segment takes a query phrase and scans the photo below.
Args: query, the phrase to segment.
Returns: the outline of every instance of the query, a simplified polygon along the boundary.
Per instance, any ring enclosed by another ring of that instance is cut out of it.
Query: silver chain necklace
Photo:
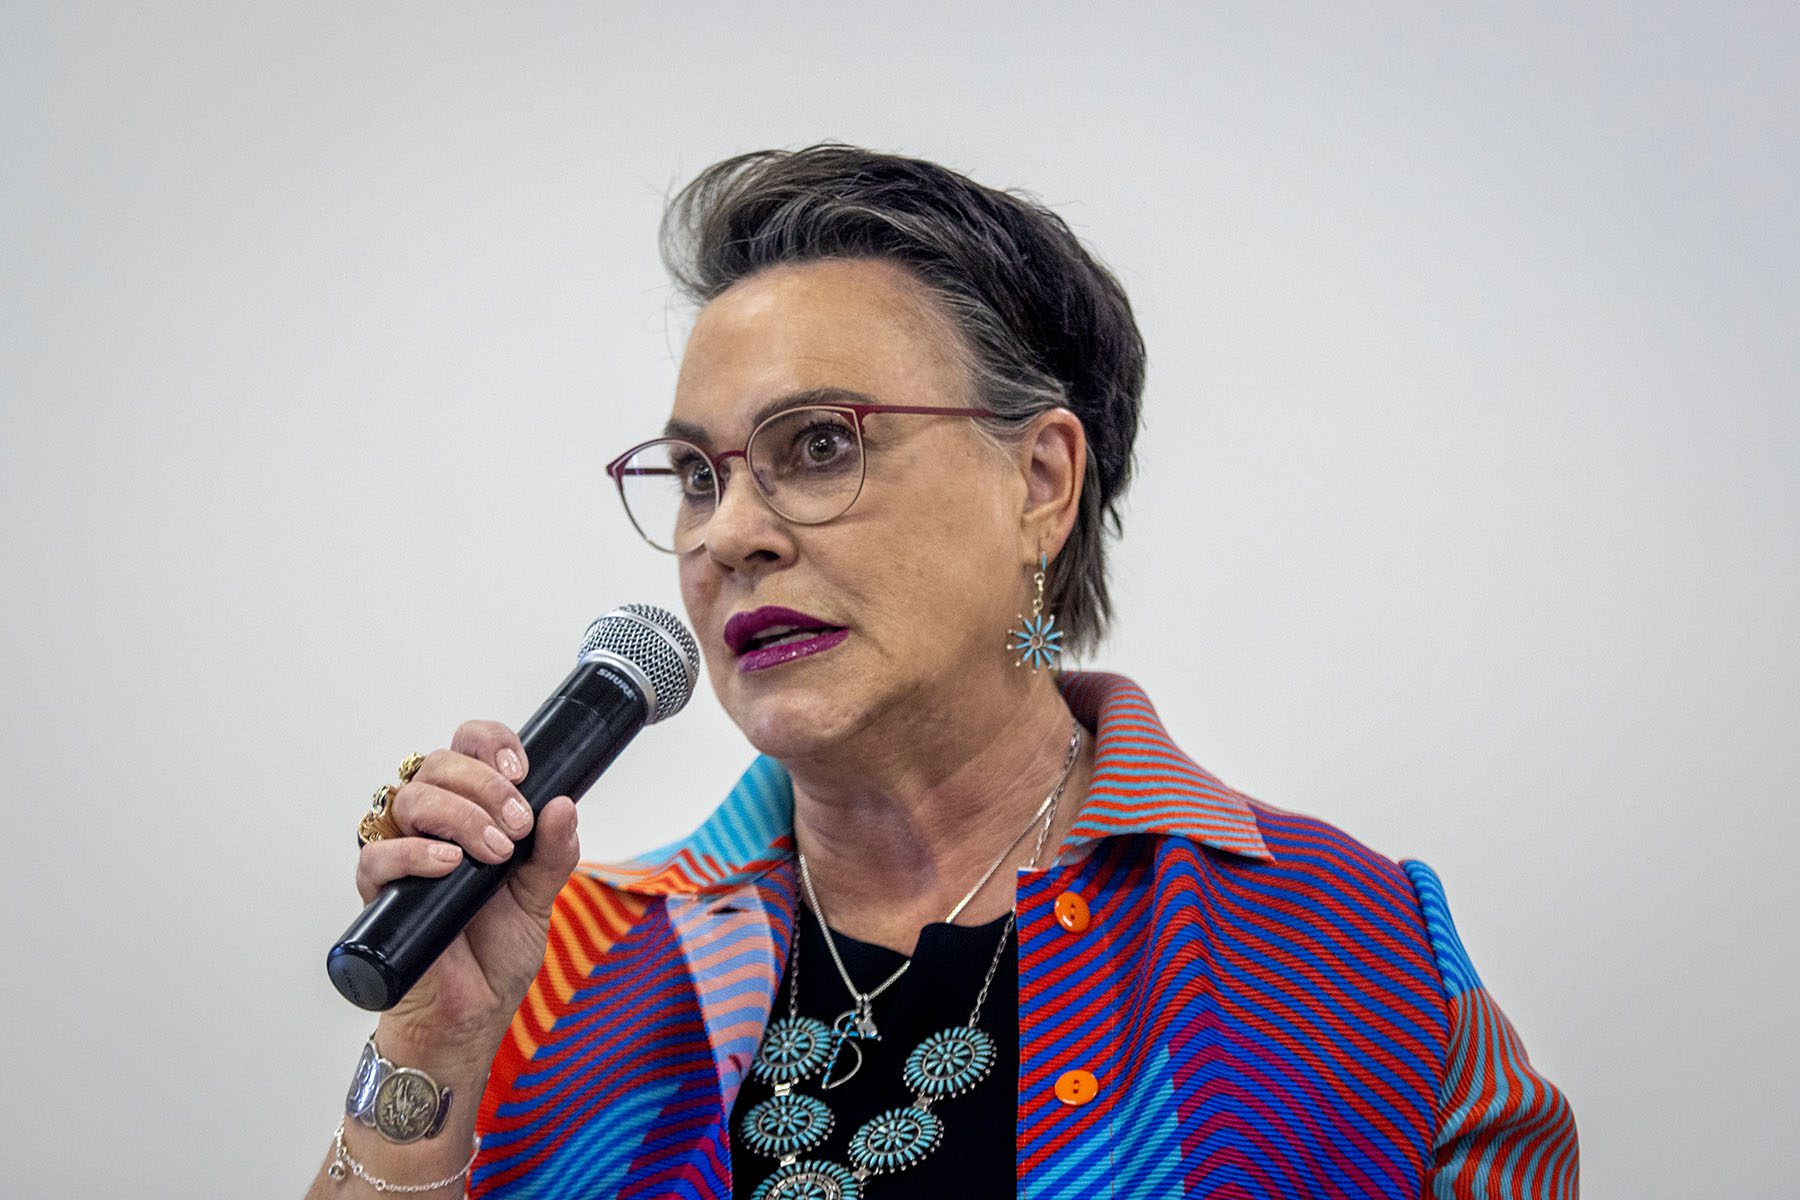
[[[853,1000],[853,1009],[841,1015],[833,1025],[841,1040],[845,1037],[878,1038],[879,1034],[872,1015],[872,1001],[896,982],[911,966],[911,958],[907,958],[882,982],[866,993],[859,991],[850,976],[829,930],[829,924],[815,890],[804,853],[797,852],[800,878],[810,905],[827,934],[827,948],[840,977]],[[1059,797],[1067,776],[1066,767],[1064,777],[1034,812],[1026,825],[975,884],[942,920],[950,925],[993,877]],[[834,1081],[828,1080],[820,1085],[827,1090],[847,1081],[853,1071]],[[796,993],[790,988],[790,1018],[795,1016]],[[1072,749],[1068,764],[1073,764],[1073,751],[1079,748],[1079,736],[1072,734]]]
[[[992,1037],[978,1027],[980,1015],[1016,921],[1016,902],[1006,917],[998,945],[966,1024],[932,1034],[911,1051],[902,1078],[914,1097],[911,1105],[889,1109],[861,1125],[848,1145],[849,1167],[823,1159],[801,1159],[829,1136],[836,1119],[824,1100],[793,1091],[794,1086],[819,1073],[821,1092],[839,1086],[855,1075],[863,1059],[856,1040],[879,1038],[871,1010],[872,1000],[893,984],[911,965],[910,957],[874,990],[860,993],[850,978],[813,887],[804,855],[797,852],[800,876],[834,963],[855,1005],[831,1024],[798,1015],[799,923],[791,935],[788,1016],[769,1025],[752,1068],[753,1076],[772,1087],[774,1096],[750,1109],[739,1128],[746,1143],[759,1153],[779,1160],[776,1169],[756,1188],[754,1200],[861,1200],[864,1182],[873,1175],[906,1169],[925,1159],[942,1140],[942,1121],[931,1109],[932,1103],[969,1092],[989,1075],[997,1057]],[[1060,778],[1022,830],[944,920],[951,923],[986,885],[1035,825],[1038,834],[1027,870],[1035,870],[1080,749],[1082,730],[1074,721]],[[856,1054],[857,1063],[843,1076],[831,1078],[839,1055],[846,1046]]]

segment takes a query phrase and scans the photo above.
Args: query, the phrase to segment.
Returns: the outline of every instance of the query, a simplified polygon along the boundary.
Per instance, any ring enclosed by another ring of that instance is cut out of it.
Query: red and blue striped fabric
[[[1097,736],[1089,797],[1052,867],[1019,876],[1018,1195],[1033,1197],[1574,1197],[1577,1187],[1575,1123],[1564,1097],[1538,1073],[1462,951],[1437,877],[1423,863],[1388,861],[1325,823],[1252,802],[1195,764],[1173,744],[1141,689],[1117,675],[1068,674],[1062,684],[1071,709]],[[728,1114],[768,1017],[795,917],[791,787],[778,764],[759,758],[704,827],[679,844],[622,866],[585,866],[558,901],[545,963],[497,1060],[481,1110],[482,1148],[469,1191],[479,1197],[687,1197],[726,1200],[731,1194]],[[1069,1106],[1056,1097],[1056,1081],[1071,1070],[1091,1072],[1100,1086],[1090,1102]],[[1057,897],[1076,892],[1094,915],[1084,932],[1068,933],[1053,915]]]

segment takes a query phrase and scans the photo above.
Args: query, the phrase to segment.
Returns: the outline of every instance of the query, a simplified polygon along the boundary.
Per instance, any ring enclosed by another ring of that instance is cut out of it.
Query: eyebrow
[[[751,415],[750,423],[753,428],[769,417],[789,409],[814,405],[857,405],[878,403],[875,397],[849,389],[834,387],[820,387],[782,395],[764,404]],[[672,418],[664,425],[663,436],[685,440],[709,448],[714,444],[711,435],[701,426]]]

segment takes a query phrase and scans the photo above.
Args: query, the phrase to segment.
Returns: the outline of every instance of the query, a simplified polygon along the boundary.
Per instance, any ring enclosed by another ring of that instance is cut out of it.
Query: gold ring
[[[402,836],[403,832],[391,814],[390,807],[396,789],[391,785],[382,785],[373,795],[371,806],[360,819],[357,834],[359,848],[373,841]]]
[[[411,782],[425,761],[425,755],[415,752],[405,758],[401,763],[398,769],[398,775],[402,784]]]

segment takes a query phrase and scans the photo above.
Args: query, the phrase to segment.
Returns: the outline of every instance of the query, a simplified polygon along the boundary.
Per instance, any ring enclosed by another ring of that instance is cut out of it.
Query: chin
[[[853,726],[841,709],[823,708],[811,703],[763,702],[751,703],[743,713],[734,715],[745,736],[759,752],[782,761],[798,761],[816,756],[841,743],[849,734]]]
[[[734,676],[719,690],[728,715],[758,751],[782,761],[809,758],[843,741],[864,723],[865,697],[846,695],[841,687],[825,681],[805,678],[806,670],[798,664],[791,664],[749,677]]]

